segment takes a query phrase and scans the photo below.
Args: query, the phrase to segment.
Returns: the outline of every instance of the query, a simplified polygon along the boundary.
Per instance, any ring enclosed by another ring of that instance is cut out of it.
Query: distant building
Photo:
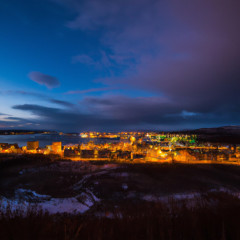
[[[18,153],[19,148],[18,144],[14,143],[16,144],[1,143],[0,144],[0,152],[5,153]]]
[[[0,147],[3,149],[4,149],[8,148],[9,144],[7,143],[0,143]]]
[[[62,151],[62,142],[53,142],[52,145],[52,150],[55,154],[56,153],[60,154]]]
[[[64,157],[79,157],[79,154],[78,156],[79,152],[78,151],[70,148],[65,148],[64,151]]]
[[[111,154],[111,151],[106,149],[102,149],[104,150],[99,150],[98,153],[98,157],[101,158],[110,158]]]
[[[37,150],[39,147],[39,141],[28,141],[27,144],[27,150]]]

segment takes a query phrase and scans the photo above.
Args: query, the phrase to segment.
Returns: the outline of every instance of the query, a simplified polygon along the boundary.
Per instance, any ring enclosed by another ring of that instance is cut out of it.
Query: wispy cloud
[[[28,96],[36,98],[47,101],[51,103],[57,104],[66,107],[72,107],[76,104],[71,103],[67,101],[57,99],[49,97],[50,96],[41,93],[28,91],[20,90],[15,91],[11,90],[12,91],[6,91],[1,93],[6,94],[11,94],[16,95],[14,94],[22,95],[27,97]],[[1,112],[0,114],[1,116]]]
[[[0,112],[0,116],[11,116],[9,114],[1,113]]]
[[[49,99],[49,101],[55,104],[61,105],[67,107],[73,107],[74,105],[75,104],[66,101],[54,99]]]
[[[96,92],[100,92],[114,90],[117,88],[108,87],[104,87],[106,88],[94,88],[83,90],[81,90],[69,91],[64,94],[84,94]]]
[[[81,55],[77,55],[72,57],[72,62],[75,63],[80,63],[90,65],[94,65],[98,64],[97,62],[93,60],[94,59],[89,56],[84,54]]]
[[[114,57],[110,56],[104,51],[100,51],[100,52],[99,56],[96,56],[94,57],[84,54],[77,55],[72,57],[72,63],[79,63],[87,65],[95,66],[95,67],[100,69],[104,68],[108,68],[115,65],[115,61]]]
[[[33,128],[35,128],[39,126],[38,120],[34,120],[26,119],[18,117],[9,116],[3,117],[0,116],[0,128],[6,128],[4,129],[10,128],[14,128],[26,129],[30,127]]]
[[[43,85],[50,89],[55,88],[60,86],[60,84],[59,80],[55,77],[45,74],[44,74],[40,72],[35,71],[28,73],[28,77],[33,81],[41,85]]]

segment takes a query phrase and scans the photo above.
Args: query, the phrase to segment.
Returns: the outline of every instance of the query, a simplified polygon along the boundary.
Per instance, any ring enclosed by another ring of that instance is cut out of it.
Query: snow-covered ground
[[[77,183],[73,187],[74,190],[79,190],[84,189],[84,192],[76,196],[68,198],[54,198],[48,195],[41,195],[36,192],[29,189],[25,189],[21,188],[17,189],[13,198],[0,197],[0,210],[3,212],[9,210],[14,211],[19,210],[26,214],[29,209],[37,209],[49,212],[50,214],[61,213],[68,213],[72,214],[83,213],[90,209],[95,203],[101,201],[88,189],[82,188],[83,185],[90,177],[103,175],[114,169],[118,168],[120,167],[116,164],[93,165],[82,161],[74,163],[70,162],[62,162],[48,166],[48,171],[58,169],[62,171],[82,172],[87,170],[92,173],[84,175],[82,179]],[[45,172],[46,168],[38,168],[24,169],[18,173],[22,175],[26,173],[32,173],[44,170]]]
[[[10,210],[12,212],[17,211],[26,214],[30,209],[38,210],[42,210],[43,212],[47,212],[51,214],[62,213],[76,214],[83,213],[90,209],[95,203],[101,201],[88,189],[75,197],[67,198],[53,198],[48,195],[43,195],[39,194],[34,191],[28,189],[24,189],[20,188],[15,191],[15,197],[12,199],[5,198],[0,196],[0,212],[6,212]],[[196,204],[196,199],[199,199],[202,195],[202,193],[196,192],[190,193],[182,193],[174,194],[166,196],[146,195],[142,197],[143,200],[153,202],[159,202],[170,203],[171,200],[176,200],[180,202],[186,200],[187,200],[189,207],[194,207]],[[218,189],[213,189],[208,192],[224,192],[232,194],[239,198],[240,198],[240,193],[235,193],[229,190],[224,188]],[[127,184],[123,184],[122,188],[126,191],[128,188]],[[129,193],[129,195],[130,198],[136,196],[133,193],[131,197]]]
[[[75,197],[67,198],[51,198],[51,196],[45,195],[41,195],[33,191],[25,189],[19,189],[15,191],[15,195],[14,199],[9,199],[4,197],[0,198],[0,209],[4,212],[8,210],[14,211],[19,210],[26,214],[29,209],[40,209],[51,214],[60,213],[68,213],[72,214],[83,213],[93,206],[95,202],[100,201],[92,192],[88,191],[79,195]]]
[[[201,197],[203,193],[197,192],[193,192],[191,193],[178,193],[165,196],[147,195],[143,196],[143,198],[142,199],[146,201],[155,202],[161,201],[162,202],[169,202],[169,200],[193,200]],[[216,192],[223,192],[231,194],[239,198],[240,198],[240,193],[232,192],[231,190],[224,188],[221,188],[217,189],[212,189],[205,193]]]

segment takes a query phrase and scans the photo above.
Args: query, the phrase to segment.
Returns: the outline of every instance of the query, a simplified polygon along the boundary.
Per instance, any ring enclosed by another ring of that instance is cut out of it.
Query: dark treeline
[[[25,215],[20,211],[0,213],[0,239],[21,239],[28,240],[53,239],[67,240],[78,239],[93,239],[116,240],[129,239],[133,240],[146,239],[153,240],[157,239],[170,240],[233,240],[240,240],[239,218],[240,214],[240,200],[236,197],[230,194],[224,193],[210,193],[198,199],[194,200],[194,206],[189,205],[189,202],[179,204],[179,202],[171,201],[167,204],[159,203],[150,203],[146,202],[135,204],[126,203],[118,208],[114,207],[106,209],[102,208],[97,210],[105,212],[105,217],[97,217],[96,211],[82,215],[52,215],[31,209]]]

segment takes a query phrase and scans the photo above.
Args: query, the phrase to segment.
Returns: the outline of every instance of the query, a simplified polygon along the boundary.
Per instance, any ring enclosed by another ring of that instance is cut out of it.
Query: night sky
[[[157,130],[171,130],[230,125],[239,125],[240,115],[240,0],[89,0],[0,0],[0,129],[45,129],[63,131],[76,131],[93,130],[104,131],[148,129]]]

